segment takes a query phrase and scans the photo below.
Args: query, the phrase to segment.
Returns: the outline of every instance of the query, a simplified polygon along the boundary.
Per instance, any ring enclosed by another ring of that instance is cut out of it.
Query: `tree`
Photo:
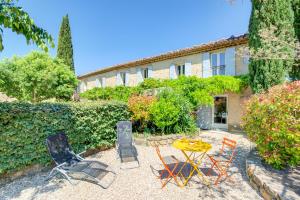
[[[40,102],[40,101],[52,98],[61,99],[70,99],[78,82],[74,73],[60,60],[51,58],[48,54],[39,52],[33,52],[24,57],[14,57],[11,59],[6,59],[0,63],[0,90],[9,96],[14,97],[20,100],[35,102]]]
[[[293,0],[292,2],[292,6],[294,14],[294,27],[296,35],[296,40],[298,43],[299,45],[300,39],[300,0]],[[290,74],[290,76],[292,79],[293,80],[300,80],[300,52],[299,50],[296,54],[295,64],[294,65]]]
[[[0,0],[0,51],[4,50],[3,44],[3,40],[2,36],[3,32],[3,27],[10,29],[18,34],[21,34],[25,36],[27,43],[32,42],[36,44],[41,48],[47,52],[49,44],[53,49],[54,45],[53,40],[51,36],[43,29],[37,26],[30,17],[27,12],[23,11],[21,7],[15,5],[16,0]]]
[[[60,29],[58,42],[57,57],[63,60],[66,65],[68,65],[75,73],[74,65],[73,54],[73,50],[72,41],[71,32],[68,15],[67,15],[63,17],[63,18]]]
[[[250,78],[250,84],[254,92],[261,92],[275,85],[282,83],[293,66],[295,55],[295,49],[289,47],[294,45],[295,31],[293,27],[294,20],[294,16],[292,8],[291,0],[252,0],[252,9],[249,26],[249,47],[250,51],[259,52],[272,52],[274,46],[280,48],[280,53],[289,58],[290,59],[280,59],[250,56],[249,72]],[[270,40],[266,40],[261,36],[269,30],[273,31],[275,38],[285,38],[278,40],[282,42],[279,46],[276,41]]]

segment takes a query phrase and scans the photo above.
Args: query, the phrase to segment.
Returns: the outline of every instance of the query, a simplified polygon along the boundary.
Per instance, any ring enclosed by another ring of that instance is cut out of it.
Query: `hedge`
[[[0,103],[0,161],[0,174],[11,172],[35,164],[40,164],[45,165],[49,164],[51,159],[47,151],[45,144],[46,137],[59,131],[64,131],[68,136],[71,145],[76,152],[82,151],[86,149],[113,145],[116,139],[115,126],[118,120],[126,120],[131,117],[126,104],[118,102],[94,103],[43,103],[39,104],[21,103]]]

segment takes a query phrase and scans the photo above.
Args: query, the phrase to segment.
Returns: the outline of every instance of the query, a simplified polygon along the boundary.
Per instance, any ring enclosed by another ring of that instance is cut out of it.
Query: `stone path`
[[[232,181],[228,180],[210,188],[201,183],[197,177],[193,177],[189,185],[184,188],[178,188],[172,180],[163,190],[159,181],[153,174],[150,165],[156,168],[161,168],[158,158],[153,147],[137,146],[141,167],[128,170],[120,170],[119,160],[116,159],[116,151],[113,149],[93,155],[88,159],[96,159],[111,165],[118,174],[114,183],[106,190],[94,184],[82,181],[76,181],[76,185],[71,185],[64,179],[57,177],[48,182],[43,181],[48,173],[40,173],[33,176],[28,176],[10,183],[0,189],[0,200],[6,200],[10,199],[19,200],[31,200],[35,199],[40,200],[92,200],[100,199],[117,200],[121,199],[140,200],[162,199],[166,200],[199,199],[226,199],[235,200],[252,199],[259,200],[263,198],[249,185],[245,170],[245,159],[250,149],[250,143],[242,134],[232,134],[224,132],[217,132],[212,131],[201,133],[200,138],[212,144],[213,148],[209,153],[213,153],[220,148],[220,144],[224,136],[234,139],[238,141],[238,155],[233,165],[230,169],[230,174]],[[164,156],[172,154],[178,158],[184,160],[182,153],[170,146],[161,147],[161,152]],[[202,169],[209,168],[208,159],[201,167]],[[212,182],[215,180],[216,176],[212,176],[208,179]]]

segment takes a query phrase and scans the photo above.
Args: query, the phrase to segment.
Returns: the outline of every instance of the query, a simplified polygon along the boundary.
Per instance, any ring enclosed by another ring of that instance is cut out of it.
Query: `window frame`
[[[142,71],[142,75],[144,81],[146,79],[149,78],[149,68],[143,68]],[[145,77],[145,75],[146,75],[146,76]]]
[[[183,65],[176,65],[176,72],[177,76],[185,76],[186,74],[185,64],[181,64]]]
[[[210,60],[211,65],[212,73],[213,76],[220,75],[225,75],[226,63],[225,52],[218,52],[214,53],[211,53]],[[223,58],[224,62],[225,63],[221,64],[221,55],[225,56]],[[216,55],[216,65],[214,65],[215,61],[214,63],[213,59]]]
[[[126,72],[120,72],[120,76],[122,83],[121,81],[121,85],[126,86],[126,78],[127,80]]]

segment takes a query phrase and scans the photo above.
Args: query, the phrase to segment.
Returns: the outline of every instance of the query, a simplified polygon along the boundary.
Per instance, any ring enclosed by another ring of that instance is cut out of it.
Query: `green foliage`
[[[154,124],[164,133],[182,133],[193,132],[196,126],[194,120],[191,116],[192,107],[187,99],[183,96],[179,94],[175,91],[171,89],[165,89],[159,93],[158,97],[158,101],[154,102],[150,109],[151,118]]]
[[[62,21],[59,34],[58,43],[57,54],[57,58],[62,59],[65,64],[70,67],[70,69],[74,72],[75,72],[73,56],[73,49],[71,32],[68,15],[67,15],[65,16],[64,16]]]
[[[14,57],[11,59],[7,59],[0,63],[0,69],[1,73],[0,78],[0,90],[9,96],[17,98],[18,100],[22,100],[34,102],[39,102],[50,98],[65,99],[69,99],[77,85],[77,80],[73,72],[64,64],[59,60],[51,58],[47,53],[33,52],[24,57]]]
[[[2,51],[4,47],[3,48],[2,37],[2,31],[3,31],[2,27],[10,29],[18,34],[20,34],[24,35],[28,43],[32,42],[36,43],[39,47],[46,51],[48,51],[48,45],[50,44],[53,49],[54,45],[52,37],[43,29],[35,25],[35,24],[27,12],[26,12],[20,7],[15,5],[16,0],[1,0],[0,3],[0,51]]]
[[[228,92],[233,92],[238,93],[248,85],[248,76],[244,75],[244,76],[235,77],[229,76],[215,76],[208,78],[188,77],[182,76],[177,79],[171,80],[167,80],[147,79],[136,87],[128,87],[120,86],[116,87],[94,88],[81,94],[81,98],[86,98],[92,100],[120,100],[124,102],[128,102],[131,111],[133,112],[133,119],[136,124],[134,128],[139,127],[137,131],[143,131],[147,130],[153,133],[187,133],[195,131],[195,122],[192,116],[192,111],[197,109],[201,105],[213,105],[213,95],[222,94]],[[149,89],[156,90],[158,94],[158,100],[153,102],[151,98],[143,97],[144,93],[148,93]],[[137,93],[142,96],[136,97]]]
[[[289,84],[280,85],[272,88],[266,93],[252,96],[246,106],[246,111],[243,120],[243,126],[251,140],[257,144],[257,149],[264,160],[276,168],[282,168],[288,166],[298,166],[300,163],[300,88],[300,81],[296,81]]]
[[[295,34],[293,27],[294,20],[294,16],[291,4],[291,0],[269,0],[265,1],[259,0],[252,0],[252,11],[249,26],[249,48],[254,50],[263,49],[266,51],[273,47],[272,40],[268,41],[260,36],[261,31],[268,31],[270,28],[272,26],[276,28],[276,36],[285,35],[287,42],[292,38],[294,38]],[[279,59],[257,58],[250,58],[249,70],[250,78],[250,85],[255,93],[261,92],[273,86],[281,83],[285,80],[287,73],[292,69],[293,61],[289,60]],[[288,51],[288,46],[284,47],[285,43],[282,43],[280,49],[283,51]]]
[[[0,161],[0,174],[13,171],[34,164],[49,164],[51,159],[47,151],[45,144],[45,139],[49,136],[63,130],[68,136],[72,147],[77,152],[87,149],[113,145],[116,139],[115,124],[121,120],[127,120],[131,117],[125,103],[112,102],[100,104],[97,102],[85,104],[81,103],[74,104],[60,103],[44,103],[40,104],[18,103],[0,103]]]
[[[138,87],[142,89],[143,90],[152,89],[161,88],[159,87],[164,87],[165,85],[164,83],[165,81],[159,79],[149,78],[147,79],[146,79],[141,83],[140,83]]]
[[[293,0],[292,2],[292,6],[294,14],[294,27],[296,35],[296,39],[298,42],[299,44],[300,40],[300,0]],[[300,80],[300,59],[298,54],[298,58],[296,58],[295,62],[291,71],[290,74],[289,74],[292,80]]]
[[[150,89],[165,88],[171,88],[179,94],[180,94],[187,98],[194,108],[196,108],[200,105],[212,105],[213,101],[212,96],[218,94],[229,92],[233,92],[237,93],[239,92],[248,85],[248,75],[236,77],[228,76],[215,76],[208,78],[199,78],[194,76],[190,77],[181,76],[177,79],[171,80],[147,79],[136,87],[128,87],[120,86],[116,87],[94,88],[83,93],[81,95],[82,98],[86,98],[92,100],[119,100],[127,102],[129,96],[136,94],[143,94],[146,90]]]
[[[139,88],[133,87],[122,86],[118,86],[116,87],[112,87],[98,88],[94,88],[85,92],[80,94],[81,97],[84,98],[91,100],[115,100],[125,102],[127,102],[129,97],[132,95],[140,93],[139,92]]]

